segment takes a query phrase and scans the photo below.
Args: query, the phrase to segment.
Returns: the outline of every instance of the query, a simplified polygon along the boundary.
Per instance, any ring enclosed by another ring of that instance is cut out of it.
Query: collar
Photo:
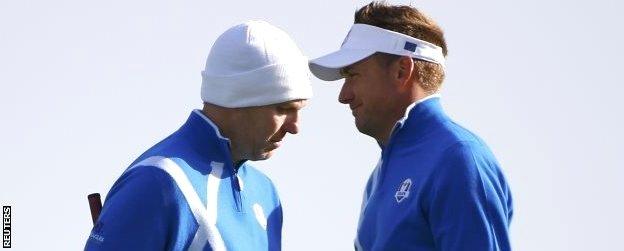
[[[227,165],[231,165],[230,140],[222,135],[215,123],[213,122],[199,110],[193,110],[187,120],[176,133],[177,134],[185,138],[193,149],[197,153],[203,158],[207,158],[213,161],[222,162]]]
[[[405,111],[404,116],[400,119],[399,119],[395,125],[395,129],[397,126],[401,127],[405,122],[409,116],[410,111],[417,105],[426,101],[433,98],[438,98],[438,99],[442,96],[438,93],[437,93],[425,97],[414,102],[407,107]]]
[[[229,139],[223,136],[222,135],[217,126],[214,122],[213,122],[198,109],[194,109],[196,110],[193,110],[193,114],[195,114],[202,118],[206,123],[210,125],[213,130],[215,134],[220,140],[224,140],[228,142],[229,145]]]
[[[389,142],[394,141],[398,142],[406,140],[413,140],[436,128],[433,124],[450,120],[443,110],[440,101],[440,94],[433,94],[416,101],[408,106],[403,117],[397,121],[391,133]]]

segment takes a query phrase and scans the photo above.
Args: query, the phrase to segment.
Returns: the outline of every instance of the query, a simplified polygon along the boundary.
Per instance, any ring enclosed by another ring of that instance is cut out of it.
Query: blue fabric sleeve
[[[85,246],[85,250],[165,250],[167,245],[167,237],[169,224],[167,220],[172,218],[170,214],[175,213],[170,205],[172,198],[168,198],[172,193],[167,192],[170,187],[171,180],[164,171],[151,167],[138,167],[124,174],[113,186],[108,195],[99,218],[95,225]]]
[[[282,227],[283,221],[283,214],[281,204],[280,204],[269,214],[268,219],[269,224],[273,224],[270,226],[268,226],[268,250],[273,251],[277,251],[281,250]]]
[[[443,159],[432,177],[431,189],[425,210],[428,212],[428,218],[437,250],[509,250],[507,223],[508,213],[503,205],[507,205],[507,201],[501,201],[501,197],[496,196],[500,182],[488,164],[487,158],[479,147],[466,143],[461,142],[446,150]]]
[[[272,181],[264,174],[260,173],[267,181],[267,184],[269,184],[272,194],[272,196],[276,205],[274,209],[268,216],[267,220],[270,225],[267,229],[268,239],[268,250],[273,251],[277,251],[281,250],[281,246],[283,221],[283,211],[281,201],[278,194],[277,189]]]

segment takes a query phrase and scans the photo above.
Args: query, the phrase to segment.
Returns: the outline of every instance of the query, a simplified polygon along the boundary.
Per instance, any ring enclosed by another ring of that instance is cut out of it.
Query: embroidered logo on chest
[[[395,194],[395,198],[398,204],[399,203],[400,203],[405,199],[409,197],[410,191],[409,191],[412,185],[412,183],[411,179],[408,178],[402,182],[399,188]]]

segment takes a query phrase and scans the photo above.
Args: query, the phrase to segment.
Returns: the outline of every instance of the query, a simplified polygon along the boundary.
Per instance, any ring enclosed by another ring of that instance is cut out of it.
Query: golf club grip
[[[102,208],[102,204],[100,194],[98,193],[88,194],[88,198],[92,219],[94,226],[100,214]]]

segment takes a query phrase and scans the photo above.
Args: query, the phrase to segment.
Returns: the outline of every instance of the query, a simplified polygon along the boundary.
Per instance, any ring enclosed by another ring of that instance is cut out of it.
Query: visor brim
[[[334,81],[344,77],[340,74],[340,69],[358,62],[374,54],[375,51],[360,49],[342,49],[329,54],[309,61],[309,67],[311,72],[318,78],[325,81]]]

